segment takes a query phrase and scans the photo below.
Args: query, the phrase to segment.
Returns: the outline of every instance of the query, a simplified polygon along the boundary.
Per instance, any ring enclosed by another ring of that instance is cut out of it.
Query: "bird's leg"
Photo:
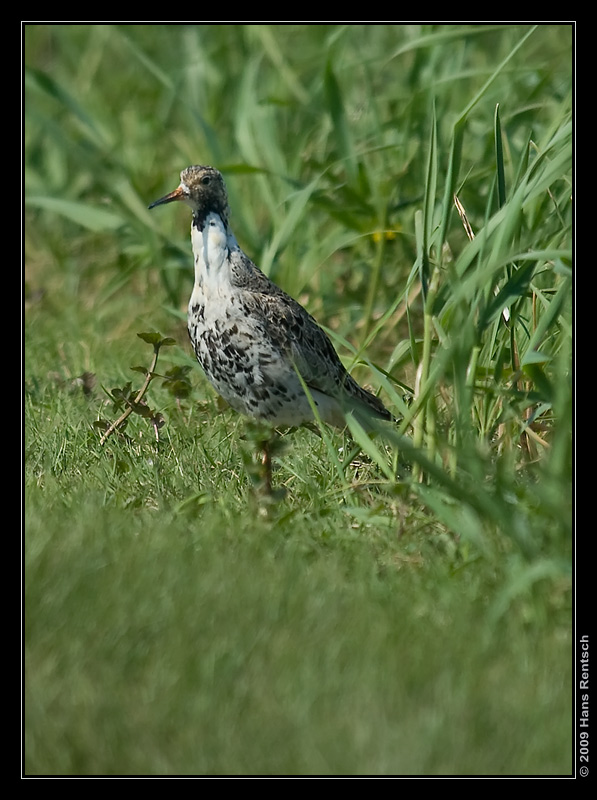
[[[251,452],[244,455],[245,464],[253,482],[259,485],[263,494],[273,495],[272,482],[272,457],[280,448],[277,431],[268,423],[248,419],[245,431],[245,438],[252,443]]]
[[[271,451],[272,439],[275,434],[273,432],[269,439],[265,440],[262,445],[262,457],[263,475],[265,492],[269,495],[272,493],[272,474]]]

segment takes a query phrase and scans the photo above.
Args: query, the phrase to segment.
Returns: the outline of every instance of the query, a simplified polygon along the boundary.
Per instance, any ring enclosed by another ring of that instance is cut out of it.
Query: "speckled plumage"
[[[229,227],[229,210],[226,189],[221,173],[210,166],[192,166],[182,171],[179,188],[154,203],[150,207],[176,200],[184,202],[193,210],[191,234],[195,266],[195,282],[188,308],[188,331],[197,358],[213,387],[236,411],[258,420],[265,420],[277,426],[297,426],[313,420],[312,410],[297,373],[301,375],[322,420],[338,427],[344,427],[346,413],[352,413],[362,422],[371,416],[389,420],[391,415],[378,398],[359,386],[344,368],[329,338],[303,307],[269,280],[242,251]]]

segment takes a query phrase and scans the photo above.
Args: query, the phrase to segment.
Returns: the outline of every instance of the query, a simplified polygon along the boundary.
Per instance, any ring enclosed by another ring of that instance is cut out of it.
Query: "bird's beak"
[[[157,200],[150,204],[147,208],[151,209],[156,206],[174,201],[184,200],[184,195],[183,191],[182,186],[180,186],[172,192]]]

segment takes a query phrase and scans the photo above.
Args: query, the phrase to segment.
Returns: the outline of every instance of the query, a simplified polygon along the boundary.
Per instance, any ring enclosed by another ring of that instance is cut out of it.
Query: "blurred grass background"
[[[25,774],[351,774],[565,774],[571,771],[571,175],[572,27],[565,25],[24,25],[25,315]],[[223,171],[230,191],[233,230],[248,255],[328,328],[348,368],[375,388],[402,421],[391,441],[366,445],[368,457],[341,463],[350,442],[339,433],[319,439],[304,430],[283,438],[274,479],[287,493],[278,503],[265,506],[252,489],[253,444],[241,418],[222,408],[193,361],[185,329],[185,307],[192,283],[188,214],[146,211],[148,203],[177,186],[179,171],[191,163],[210,163]],[[179,343],[161,354],[157,372],[188,369],[189,394],[178,398],[156,379],[149,400],[166,419],[158,440],[142,418],[100,449],[95,420],[115,418],[109,390],[140,378],[130,367],[149,364],[150,351],[135,334],[156,329]]]

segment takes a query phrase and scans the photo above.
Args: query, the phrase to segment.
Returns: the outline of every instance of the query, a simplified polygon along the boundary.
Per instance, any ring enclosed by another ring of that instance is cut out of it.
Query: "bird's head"
[[[211,211],[220,215],[226,225],[228,221],[229,211],[226,187],[221,173],[213,167],[200,165],[186,167],[181,173],[179,186],[172,192],[152,203],[149,208],[175,201],[182,201],[192,209],[193,216],[200,224]]]

